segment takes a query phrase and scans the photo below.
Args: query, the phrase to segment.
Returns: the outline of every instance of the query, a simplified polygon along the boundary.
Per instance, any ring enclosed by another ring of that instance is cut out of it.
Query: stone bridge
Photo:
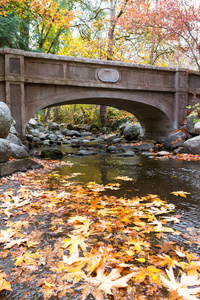
[[[30,118],[39,110],[47,107],[70,104],[95,104],[111,106],[128,111],[136,116],[141,124],[143,129],[143,136],[151,138],[158,136],[165,136],[171,131],[178,128],[181,122],[185,118],[187,110],[186,106],[191,103],[194,95],[199,94],[200,82],[200,73],[183,69],[158,67],[146,65],[140,65],[108,61],[84,59],[78,58],[27,52],[21,50],[9,49],[0,49],[0,101],[4,102],[10,107],[12,115],[16,122],[17,132],[23,133]]]

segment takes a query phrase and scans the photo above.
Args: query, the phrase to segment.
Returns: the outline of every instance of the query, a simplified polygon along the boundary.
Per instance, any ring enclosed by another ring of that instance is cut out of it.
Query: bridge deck
[[[147,65],[141,65],[119,62],[87,59],[54,55],[44,54],[12,49],[0,49],[0,100],[6,103],[10,106],[12,114],[17,123],[18,131],[23,132],[28,121],[36,111],[45,107],[73,103],[90,103],[116,106],[129,111],[136,115],[141,123],[146,133],[161,133],[166,134],[171,130],[177,128],[186,114],[186,106],[192,102],[193,95],[200,94],[200,73],[185,69],[160,67]],[[162,126],[164,128],[155,129]]]

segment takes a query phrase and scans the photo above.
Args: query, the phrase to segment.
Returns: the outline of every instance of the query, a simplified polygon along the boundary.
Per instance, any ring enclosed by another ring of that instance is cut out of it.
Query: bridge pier
[[[21,134],[23,132],[25,132],[26,121],[25,118],[25,87],[24,80],[25,82],[24,75],[24,56],[22,55],[10,54],[5,54],[5,102],[8,106],[10,108],[11,114],[14,120],[16,120],[16,128],[17,132]]]
[[[176,90],[174,100],[174,118],[173,127],[174,129],[178,129],[179,126],[183,120],[186,116],[187,112],[187,107],[189,104],[189,98],[188,96],[189,90],[188,71],[177,70],[175,76],[175,88]]]

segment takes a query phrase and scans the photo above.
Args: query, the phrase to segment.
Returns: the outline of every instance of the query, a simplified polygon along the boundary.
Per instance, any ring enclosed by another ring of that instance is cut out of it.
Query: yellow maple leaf
[[[17,257],[16,260],[15,265],[17,266],[21,266],[23,264],[24,260],[24,259],[23,255],[21,255]]]
[[[5,279],[6,275],[3,273],[1,273],[0,276],[0,291],[5,290],[13,291],[12,290],[10,282],[6,281]]]
[[[177,192],[172,192],[170,193],[176,196],[180,196],[186,198],[187,198],[187,194],[191,194],[192,193],[181,191],[175,191]]]
[[[158,269],[152,265],[149,266],[144,268],[143,267],[139,268],[137,273],[135,275],[134,280],[138,283],[140,283],[144,281],[147,276],[151,282],[160,285],[160,273],[163,272],[159,269]]]
[[[84,242],[85,238],[81,236],[69,235],[70,238],[65,239],[64,241],[64,245],[61,247],[66,248],[70,247],[69,248],[70,254],[76,253],[79,252],[78,246],[79,247],[83,250],[86,250],[86,243]]]
[[[163,266],[169,265],[167,266],[172,267],[180,266],[179,262],[175,259],[174,259],[169,256],[165,254],[161,255],[160,255],[153,257],[151,257],[151,261],[156,265]]]
[[[119,176],[115,177],[116,180],[120,180],[129,181],[133,181],[133,179],[128,177],[129,176]]]

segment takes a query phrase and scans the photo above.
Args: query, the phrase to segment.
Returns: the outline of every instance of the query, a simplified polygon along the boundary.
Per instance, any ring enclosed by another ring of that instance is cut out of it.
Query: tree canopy
[[[97,59],[110,59],[120,61],[168,66],[190,67],[200,70],[199,54],[200,48],[199,34],[200,22],[199,16],[200,10],[199,4],[195,1],[177,0],[99,0],[95,1],[89,0],[70,0],[66,1],[60,0],[0,0],[0,47],[18,48],[19,49],[66,55],[92,58]]]

